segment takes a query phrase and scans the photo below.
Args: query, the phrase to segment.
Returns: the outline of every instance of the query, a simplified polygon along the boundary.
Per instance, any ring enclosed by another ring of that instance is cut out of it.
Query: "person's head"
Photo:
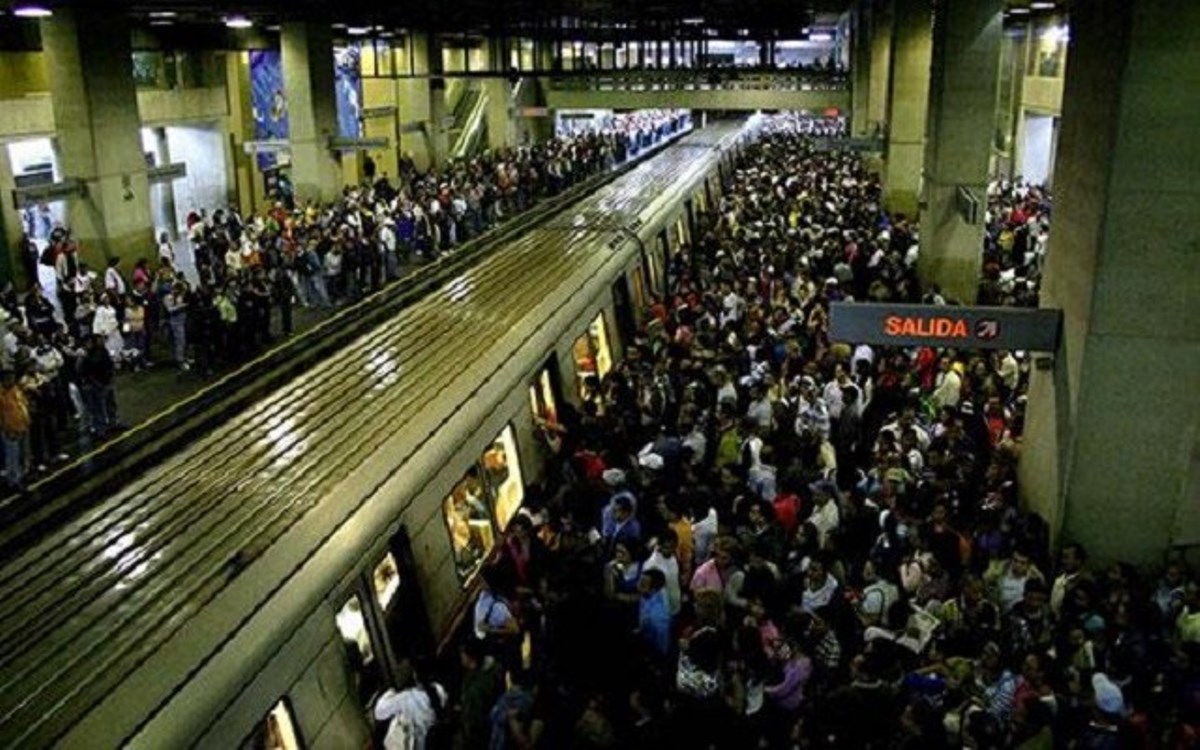
[[[613,518],[619,523],[624,522],[633,516],[633,506],[632,501],[629,496],[622,494],[615,498],[613,504]]]
[[[810,562],[806,574],[806,580],[808,587],[815,590],[820,588],[825,584],[827,577],[826,567],[824,561],[818,557],[814,557]]]
[[[713,558],[718,568],[725,569],[732,567],[736,564],[737,550],[738,547],[737,542],[733,537],[727,536],[721,536],[714,542],[713,551]]]
[[[613,549],[613,560],[620,566],[627,566],[633,562],[634,556],[629,543],[625,542],[618,542]]]
[[[1023,592],[1023,603],[1027,611],[1032,611],[1040,609],[1046,605],[1048,598],[1048,593],[1045,585],[1040,579],[1031,577],[1025,581]]]
[[[671,558],[675,557],[678,546],[678,536],[673,529],[667,527],[659,536],[657,549],[662,556],[667,558]]]
[[[1086,565],[1087,556],[1083,546],[1077,543],[1068,543],[1062,549],[1060,556],[1060,564],[1063,573],[1072,574],[1079,572]]]
[[[119,266],[121,261],[119,256],[114,256],[109,258],[107,263],[109,268],[115,268]]]
[[[643,571],[638,583],[638,589],[640,594],[647,595],[652,595],[663,589],[666,583],[665,576],[662,571],[655,568],[651,568]]]
[[[481,641],[474,638],[467,638],[463,642],[459,649],[460,663],[464,670],[468,671],[472,671],[483,665],[485,657],[485,652]]]
[[[1010,559],[1011,571],[1012,575],[1019,578],[1029,575],[1032,565],[1032,561],[1030,556],[1026,550],[1018,548],[1013,553]]]

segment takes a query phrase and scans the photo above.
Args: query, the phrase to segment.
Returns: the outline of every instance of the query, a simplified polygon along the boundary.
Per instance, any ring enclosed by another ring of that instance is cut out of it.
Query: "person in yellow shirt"
[[[4,370],[0,375],[0,439],[3,443],[5,458],[6,478],[9,485],[18,489],[22,488],[24,453],[31,422],[28,397],[23,387],[17,382],[16,373],[11,370]]]

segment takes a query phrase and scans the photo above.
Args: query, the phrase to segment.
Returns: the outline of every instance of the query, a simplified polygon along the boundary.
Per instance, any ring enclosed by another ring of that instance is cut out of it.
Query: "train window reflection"
[[[394,557],[389,551],[375,568],[372,576],[373,586],[379,606],[385,612],[399,589],[400,577]]]
[[[532,415],[535,419],[551,424],[557,424],[558,419],[556,402],[549,369],[543,369],[535,382],[529,388]]]
[[[240,746],[240,750],[301,750],[302,748],[289,705],[285,699],[278,702],[256,729]]]
[[[484,452],[481,460],[493,497],[494,516],[497,527],[501,530],[505,529],[523,501],[523,485],[515,437],[511,426],[507,426],[489,449]]]
[[[485,489],[480,478],[478,467],[472,466],[444,501],[444,514],[450,534],[456,568],[461,579],[466,580],[472,576],[494,545],[493,527],[485,496]]]
[[[336,616],[336,624],[343,640],[357,685],[360,699],[364,705],[368,704],[380,686],[381,675],[371,639],[369,634],[361,601],[358,595],[352,595],[341,608]]]

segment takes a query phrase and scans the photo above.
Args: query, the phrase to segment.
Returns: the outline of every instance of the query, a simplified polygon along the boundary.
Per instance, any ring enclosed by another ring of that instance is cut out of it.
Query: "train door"
[[[371,568],[371,590],[383,622],[394,663],[399,663],[420,654],[433,653],[434,639],[430,628],[423,595],[418,584],[415,561],[406,529],[402,527],[390,540],[387,549]]]
[[[636,335],[639,322],[631,298],[628,279],[623,275],[612,284],[612,291],[614,303],[614,312],[619,335],[623,345],[627,346],[633,342]]]
[[[602,312],[597,315],[584,334],[577,338],[573,345],[572,350],[577,382],[576,386],[581,401],[599,404],[599,390],[601,382],[611,369],[612,361],[610,345],[604,316]]]
[[[465,587],[494,549],[499,532],[503,532],[523,502],[524,487],[515,433],[509,424],[483,452],[479,460],[471,465],[443,503],[444,516],[450,535],[456,570]]]
[[[498,532],[503,533],[523,503],[524,497],[524,485],[515,434],[511,425],[507,425],[482,454],[480,462],[490,501],[492,520]]]
[[[362,707],[367,710],[382,692],[388,681],[384,659],[380,647],[382,640],[377,621],[372,614],[367,588],[359,576],[349,590],[343,591],[337,600],[339,608],[335,617],[336,626],[341,636],[351,670],[351,679]]]
[[[670,256],[670,248],[667,230],[663,229],[657,236],[653,246],[649,253],[649,263],[651,270],[652,283],[654,292],[660,296],[665,296],[668,284],[666,272]]]

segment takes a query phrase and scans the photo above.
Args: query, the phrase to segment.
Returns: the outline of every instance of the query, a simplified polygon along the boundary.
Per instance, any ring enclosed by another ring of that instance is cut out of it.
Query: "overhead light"
[[[1030,9],[1035,10],[1050,10],[1055,8],[1055,2],[1044,0],[1036,0],[1030,3]]]
[[[688,25],[700,25],[704,23],[704,19],[699,17],[693,17],[691,18],[686,18],[682,19],[682,23]]]
[[[381,38],[391,38],[395,36],[395,32],[388,30],[384,30],[386,31],[382,31],[377,35]]]
[[[148,14],[151,19],[166,19],[175,18],[178,14],[174,11],[167,10],[165,11],[152,11]]]
[[[337,30],[343,30],[347,28],[347,24],[338,22],[331,24],[331,28]]]
[[[253,27],[253,22],[245,16],[229,16],[224,19],[225,26],[231,29],[247,29]]]
[[[818,32],[810,35],[809,40],[815,42],[831,42],[834,38],[832,34],[825,32]]]
[[[347,33],[352,36],[363,36],[368,34],[372,30],[368,27],[356,27],[352,26],[347,28]]]
[[[34,5],[21,5],[14,8],[12,12],[14,16],[22,18],[43,18],[52,16],[52,11],[46,7]]]
[[[1013,7],[1008,10],[1010,15],[1026,15],[1030,13],[1030,9],[1025,7]]]
[[[1069,41],[1069,28],[1065,25],[1048,27],[1042,34],[1041,38],[1051,43],[1056,44]]]
[[[164,19],[154,19],[150,21],[149,25],[152,27],[166,27],[173,26],[175,22],[168,18]]]

